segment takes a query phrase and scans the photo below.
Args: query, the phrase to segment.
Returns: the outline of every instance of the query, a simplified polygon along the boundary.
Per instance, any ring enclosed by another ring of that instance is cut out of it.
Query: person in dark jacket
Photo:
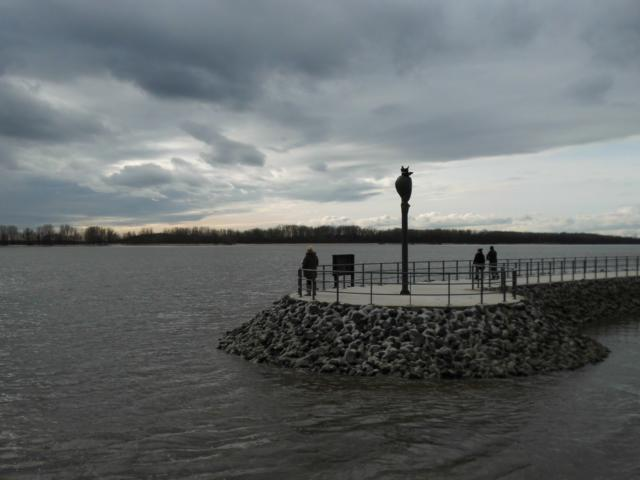
[[[498,278],[497,268],[497,264],[498,260],[497,253],[492,245],[488,253],[487,252],[486,260],[488,261],[490,268],[490,275],[492,279]]]
[[[306,253],[302,263],[303,274],[306,279],[306,285],[307,295],[311,295],[312,289],[315,293],[315,283],[317,275],[317,269],[319,262],[318,257],[312,247],[309,247]]]
[[[485,257],[483,253],[483,249],[479,248],[474,258],[473,262],[475,269],[475,279],[479,281],[481,276],[483,275],[483,271],[485,266]]]

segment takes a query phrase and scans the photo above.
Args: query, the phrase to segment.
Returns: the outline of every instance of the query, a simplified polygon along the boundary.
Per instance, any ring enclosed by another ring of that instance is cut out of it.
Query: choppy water
[[[312,374],[251,364],[214,348],[222,333],[249,319],[257,311],[295,287],[294,279],[281,273],[296,270],[305,246],[235,246],[188,247],[0,248],[0,478],[324,478],[492,478],[640,478],[640,321],[625,319],[591,327],[589,332],[613,351],[604,363],[574,371],[521,379],[421,382],[390,378],[355,378]],[[640,255],[640,246],[501,246],[501,256]],[[399,248],[393,245],[319,246],[321,261],[327,261],[331,253],[356,253],[357,261],[396,260]],[[468,258],[475,246],[412,246],[413,258]]]

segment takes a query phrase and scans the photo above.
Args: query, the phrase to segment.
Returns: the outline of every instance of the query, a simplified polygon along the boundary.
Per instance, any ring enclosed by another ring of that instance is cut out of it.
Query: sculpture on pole
[[[408,267],[408,221],[409,201],[412,191],[412,180],[410,176],[413,172],[409,172],[409,167],[401,167],[401,174],[397,179],[395,183],[396,190],[401,197],[402,227],[402,284],[401,295],[409,295],[408,280],[409,280]]]

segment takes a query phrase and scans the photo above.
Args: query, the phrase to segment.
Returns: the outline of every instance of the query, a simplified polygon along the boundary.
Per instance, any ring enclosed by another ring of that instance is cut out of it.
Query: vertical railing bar
[[[625,257],[625,272],[626,272],[625,276],[628,277],[629,275],[629,256]]]
[[[371,271],[370,274],[370,304],[373,304],[373,271]]]

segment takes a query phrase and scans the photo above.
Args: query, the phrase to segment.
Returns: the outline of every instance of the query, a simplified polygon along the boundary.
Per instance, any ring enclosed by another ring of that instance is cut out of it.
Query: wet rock
[[[440,378],[498,377],[516,375],[527,375],[561,369],[572,369],[603,360],[609,351],[595,341],[579,334],[579,329],[588,322],[640,313],[640,279],[629,278],[519,287],[519,292],[526,300],[512,305],[479,306],[462,310],[448,309],[413,309],[302,302],[288,297],[284,297],[246,323],[228,332],[219,340],[218,348],[256,363],[267,363],[283,367],[302,368],[318,372],[357,375],[393,374],[415,379]]]

